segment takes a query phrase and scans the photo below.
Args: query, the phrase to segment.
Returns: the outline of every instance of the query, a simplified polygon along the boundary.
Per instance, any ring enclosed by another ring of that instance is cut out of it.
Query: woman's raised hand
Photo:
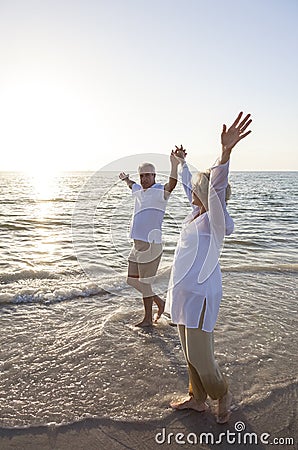
[[[246,115],[242,121],[241,119],[244,112],[240,112],[235,120],[228,130],[226,126],[227,125],[223,124],[223,129],[221,135],[222,152],[222,156],[221,163],[224,164],[229,159],[231,151],[236,144],[241,140],[251,133],[251,130],[245,132],[245,131],[252,121],[250,118],[251,115],[249,114]]]

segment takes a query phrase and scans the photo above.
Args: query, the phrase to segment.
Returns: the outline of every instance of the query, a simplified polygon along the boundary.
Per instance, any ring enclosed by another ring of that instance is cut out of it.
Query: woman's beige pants
[[[198,328],[188,328],[183,325],[178,325],[178,330],[185,358],[188,364],[189,380],[189,394],[194,397],[199,402],[204,402],[208,394],[213,400],[222,398],[226,393],[228,389],[228,385],[217,364],[214,357],[214,343],[213,332],[206,332],[201,329],[202,325],[202,318]]]

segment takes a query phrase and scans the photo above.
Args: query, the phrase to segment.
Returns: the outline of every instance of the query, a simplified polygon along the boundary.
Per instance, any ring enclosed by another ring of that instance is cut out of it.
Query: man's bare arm
[[[170,160],[171,162],[171,172],[168,183],[165,186],[165,191],[167,192],[168,196],[173,190],[176,187],[178,174],[178,167],[179,163],[184,164],[186,155],[187,155],[186,151],[183,147],[182,144],[179,148],[177,145],[175,150],[171,152]]]
[[[132,189],[133,184],[137,183],[136,182],[132,180],[129,179],[129,174],[124,174],[126,173],[122,172],[119,175],[119,177],[121,180],[126,182],[127,186],[131,189]]]
[[[176,157],[174,151],[172,150],[170,157],[171,166],[171,170],[168,182],[165,184],[164,189],[168,196],[173,190],[176,187],[178,175],[178,169],[179,161]]]

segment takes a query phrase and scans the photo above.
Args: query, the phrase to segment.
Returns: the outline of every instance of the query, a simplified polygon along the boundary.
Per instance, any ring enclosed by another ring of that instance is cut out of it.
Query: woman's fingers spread
[[[245,125],[245,123],[251,115],[252,114],[249,114],[245,116],[245,117],[239,125],[239,128],[242,128],[243,125]]]
[[[241,127],[241,132],[245,131],[246,128],[251,124],[252,120],[251,118],[243,127],[240,126],[238,127]]]
[[[243,112],[240,112],[237,117],[235,121],[233,123],[230,128],[234,127],[234,126],[236,127],[243,114]]]

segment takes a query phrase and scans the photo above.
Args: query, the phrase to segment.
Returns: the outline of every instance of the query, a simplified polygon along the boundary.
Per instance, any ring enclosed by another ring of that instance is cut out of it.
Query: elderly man
[[[152,286],[160,261],[162,254],[162,224],[168,199],[170,195],[177,183],[177,168],[179,163],[173,150],[170,157],[171,167],[171,172],[168,182],[163,185],[155,181],[156,173],[154,165],[150,163],[144,163],[139,166],[138,170],[140,178],[140,185],[130,179],[128,175],[123,172],[120,173],[119,178],[127,183],[127,185],[132,191],[135,201],[133,217],[131,225],[130,237],[134,240],[133,247],[128,258],[128,272],[127,283],[142,293],[144,308],[144,317],[142,321],[135,326],[144,327],[152,326],[152,311],[153,301],[158,305],[158,311],[154,316],[154,322],[157,322],[164,310],[165,302],[157,295],[152,291]]]

